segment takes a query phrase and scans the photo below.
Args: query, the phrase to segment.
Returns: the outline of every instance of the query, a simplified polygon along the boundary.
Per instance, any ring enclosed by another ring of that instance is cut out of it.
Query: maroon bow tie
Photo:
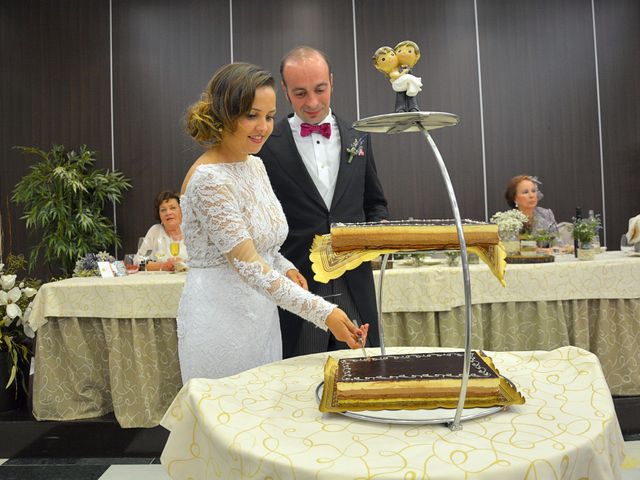
[[[314,125],[306,123],[302,123],[301,126],[300,133],[302,137],[306,137],[315,132],[320,134],[329,139],[331,135],[331,123],[323,123],[318,125]]]

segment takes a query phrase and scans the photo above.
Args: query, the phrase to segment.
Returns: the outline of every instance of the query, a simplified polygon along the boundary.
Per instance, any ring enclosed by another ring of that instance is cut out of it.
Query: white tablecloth
[[[77,277],[43,284],[34,300],[33,309],[29,319],[29,324],[35,331],[47,322],[48,317],[116,318],[176,318],[178,305],[185,279],[185,273],[173,274],[166,272],[140,272],[133,275],[112,278],[90,277]]]
[[[526,403],[479,419],[465,421],[461,431],[452,431],[443,425],[397,425],[356,420],[337,414],[319,413],[315,390],[322,378],[326,354],[310,355],[266,365],[235,376],[215,380],[195,379],[185,385],[161,422],[171,433],[160,460],[173,479],[239,479],[244,478],[299,479],[463,479],[614,479],[619,478],[623,454],[623,440],[609,392],[597,359],[593,354],[574,347],[564,347],[553,351],[490,353],[501,374],[511,379],[526,398]],[[429,349],[393,348],[391,352],[415,352]],[[358,352],[340,351],[335,356],[354,356]]]

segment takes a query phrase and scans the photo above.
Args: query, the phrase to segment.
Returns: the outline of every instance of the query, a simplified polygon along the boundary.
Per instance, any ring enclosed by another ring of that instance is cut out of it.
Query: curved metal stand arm
[[[388,253],[384,254],[381,262],[380,273],[378,285],[379,285],[379,293],[377,301],[378,319],[378,329],[380,341],[381,356],[386,356],[386,351],[384,343],[384,332],[382,316],[382,304],[383,278],[386,267],[389,255]]]
[[[456,228],[460,246],[463,275],[466,313],[463,372],[460,394],[454,420],[449,425],[452,430],[458,430],[462,429],[460,421],[465,402],[470,368],[471,351],[471,329],[472,323],[471,296],[470,277],[467,250],[462,227],[462,223],[454,191],[444,162],[435,143],[425,127],[419,121],[417,123],[428,142],[435,155],[443,178],[445,183],[455,220]]]

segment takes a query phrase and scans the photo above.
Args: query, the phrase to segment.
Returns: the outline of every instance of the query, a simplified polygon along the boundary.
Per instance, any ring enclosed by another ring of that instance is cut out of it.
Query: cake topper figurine
[[[420,58],[420,51],[418,46],[414,41],[406,40],[397,44],[394,49],[388,46],[384,46],[377,49],[372,58],[375,68],[386,76],[392,84],[392,88],[396,93],[395,112],[416,112],[420,111],[415,97],[421,91],[422,85],[421,78],[413,75],[412,70],[413,66],[417,63]]]

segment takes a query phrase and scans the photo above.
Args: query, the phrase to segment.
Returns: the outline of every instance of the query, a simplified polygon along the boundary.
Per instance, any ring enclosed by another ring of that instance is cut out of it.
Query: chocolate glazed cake
[[[436,397],[440,398],[457,397],[460,391],[464,356],[464,352],[438,352],[432,353],[392,355],[382,357],[339,359],[335,380],[337,400],[357,400],[395,398],[425,398]],[[472,352],[469,379],[467,389],[467,395],[476,397],[495,396],[500,393],[500,378],[493,366],[489,365],[477,352]]]

